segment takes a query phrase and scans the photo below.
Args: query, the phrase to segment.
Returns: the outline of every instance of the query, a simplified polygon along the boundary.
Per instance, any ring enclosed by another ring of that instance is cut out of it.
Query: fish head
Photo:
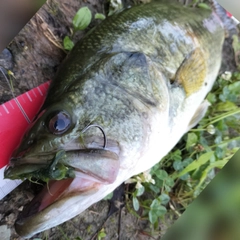
[[[158,115],[166,116],[162,119],[162,130],[164,130],[167,123],[168,101],[167,85],[160,79],[158,85],[152,86],[151,78],[158,77],[159,72],[151,65],[151,61],[142,53],[118,53],[108,55],[104,57],[69,85],[65,87],[60,96],[52,98],[50,89],[46,102],[36,119],[25,134],[20,145],[13,154],[8,167],[5,172],[5,177],[12,179],[36,178],[45,181],[72,178],[80,174],[89,174],[96,180],[105,183],[112,183],[116,179],[120,164],[126,162],[125,158],[138,155],[151,132],[151,124],[153,112],[157,112],[161,108]],[[136,165],[134,160],[128,161],[126,166]],[[153,91],[160,91],[160,97],[155,97]],[[158,106],[160,99],[162,104]],[[151,66],[152,73],[149,69]]]
[[[119,149],[118,142],[110,139],[106,134],[107,128],[104,129],[97,124],[93,124],[85,119],[77,118],[75,109],[72,104],[69,104],[71,95],[67,93],[61,98],[65,100],[53,104],[42,110],[30,128],[24,136],[20,145],[13,154],[8,167],[5,171],[5,177],[12,179],[28,179],[31,181],[41,180],[48,183],[43,189],[23,211],[16,222],[16,229],[19,234],[26,237],[35,233],[42,231],[50,226],[56,225],[52,220],[58,217],[58,213],[54,209],[61,208],[64,202],[64,206],[69,205],[73,196],[77,196],[82,195],[86,197],[98,191],[101,186],[110,184],[114,182],[118,174],[119,168]],[[48,211],[54,211],[53,215],[49,217]],[[64,215],[70,215],[67,209]]]
[[[33,180],[38,179],[48,182],[44,188],[20,214],[16,223],[16,230],[22,236],[28,237],[34,234],[59,224],[78,214],[95,202],[100,200],[133,175],[139,173],[140,162],[144,162],[145,166],[142,170],[149,168],[149,160],[139,161],[148,147],[149,136],[154,132],[152,121],[158,122],[160,118],[151,117],[152,111],[151,106],[155,107],[154,102],[150,101],[152,95],[142,95],[141,90],[147,93],[146,88],[137,90],[137,85],[127,88],[126,84],[135,71],[134,79],[142,78],[143,74],[149,77],[152,76],[147,70],[146,59],[143,54],[121,53],[113,56],[108,56],[91,68],[87,74],[81,76],[81,81],[77,81],[66,88],[60,99],[53,101],[41,110],[37,118],[24,136],[20,145],[13,154],[8,167],[5,171],[5,177],[12,179],[26,179]],[[118,86],[113,83],[109,84],[109,78],[112,78],[112,68],[120,63],[124,64],[124,73],[116,75]],[[166,118],[161,126],[163,136],[166,129],[167,115],[167,110],[162,104],[160,114]],[[162,98],[167,98],[166,86],[161,86]],[[154,147],[160,142],[155,141]],[[101,85],[98,80],[102,79]],[[147,87],[150,82],[146,81]],[[154,158],[159,160],[158,155]],[[156,133],[160,132],[159,128]]]
[[[12,179],[39,179],[47,182],[50,180],[60,180],[68,178],[73,178],[77,175],[85,175],[97,182],[108,183],[112,183],[116,178],[119,167],[119,163],[118,159],[119,149],[117,142],[107,138],[104,130],[100,125],[88,123],[80,127],[82,121],[75,115],[80,113],[74,109],[72,102],[68,105],[70,94],[66,93],[63,97],[64,100],[53,104],[41,111],[37,118],[24,136],[20,145],[13,154],[8,167],[5,171],[5,177]]]

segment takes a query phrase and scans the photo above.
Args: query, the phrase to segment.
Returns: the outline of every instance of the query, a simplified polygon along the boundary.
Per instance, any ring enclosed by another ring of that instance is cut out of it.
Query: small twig
[[[181,215],[174,207],[171,203],[170,201],[169,204],[170,207],[174,212],[175,213],[178,215],[179,218]]]
[[[48,28],[44,31],[43,32],[43,33],[47,39],[57,47],[64,51],[65,53],[65,50],[61,44],[59,43],[61,42],[53,33],[49,27],[46,27]],[[48,25],[41,16],[37,13],[36,16],[40,19],[42,23],[44,23]]]
[[[121,226],[121,220],[122,208],[120,208],[119,211],[118,225],[118,240],[120,240]]]
[[[99,213],[91,210],[89,210],[89,212],[94,214],[99,215]]]

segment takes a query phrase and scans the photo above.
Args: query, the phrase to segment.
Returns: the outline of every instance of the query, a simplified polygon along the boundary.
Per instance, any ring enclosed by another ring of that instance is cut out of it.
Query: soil
[[[0,65],[12,71],[15,77],[12,82],[15,96],[23,93],[54,77],[55,73],[66,54],[62,47],[62,41],[65,36],[70,34],[71,24],[73,17],[78,9],[83,6],[88,6],[91,10],[93,14],[98,13],[105,13],[106,6],[104,0],[88,0],[84,1],[74,0],[69,1],[65,0],[51,0],[46,3],[0,55]],[[95,234],[103,228],[106,234],[105,239],[128,239],[135,240],[160,239],[160,234],[150,236],[151,230],[149,226],[148,221],[139,219],[132,214],[128,212],[125,206],[121,207],[107,219],[110,204],[109,201],[103,200],[95,204],[78,216],[67,222],[37,235],[30,239],[47,239],[51,240],[64,239],[74,239],[78,237],[81,239],[97,239]],[[14,229],[14,223],[19,212],[22,211],[24,205],[28,203],[39,190],[39,186],[26,181],[0,201],[0,229],[1,239],[7,240],[12,239],[19,240],[24,239],[17,235]],[[224,49],[224,59],[221,72],[236,70],[236,64],[234,60],[234,52],[231,46],[231,40],[230,38],[225,42]],[[0,74],[0,104],[14,98],[5,79]],[[74,42],[81,38],[88,30],[97,24],[101,20],[93,20],[90,26],[84,31],[75,36]],[[159,227],[163,234],[166,229],[166,225],[164,224]]]

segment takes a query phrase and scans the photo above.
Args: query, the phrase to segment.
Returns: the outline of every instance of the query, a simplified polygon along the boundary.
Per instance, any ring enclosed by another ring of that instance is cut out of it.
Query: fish
[[[37,233],[58,225],[74,217],[105,197],[121,184],[133,176],[149,169],[160,161],[176,144],[189,129],[197,124],[206,112],[209,103],[204,100],[216,80],[221,63],[222,48],[225,34],[222,21],[212,10],[186,7],[173,1],[153,1],[127,8],[109,17],[87,33],[74,47],[60,66],[51,84],[45,101],[40,111],[11,157],[10,162],[4,173],[5,178],[16,179],[38,179],[46,182],[45,188],[22,210],[15,223],[15,229],[20,236],[30,237]]]

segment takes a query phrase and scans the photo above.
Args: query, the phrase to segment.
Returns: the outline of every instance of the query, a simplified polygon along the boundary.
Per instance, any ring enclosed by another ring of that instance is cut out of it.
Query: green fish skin
[[[5,178],[37,178],[48,182],[48,186],[23,210],[16,223],[16,230],[21,236],[28,237],[68,220],[77,215],[94,203],[100,200],[133,175],[149,169],[158,162],[169,152],[189,128],[196,125],[206,110],[208,104],[203,101],[215,81],[220,67],[224,30],[221,22],[217,15],[206,9],[188,8],[170,1],[155,1],[127,9],[109,17],[79,41],[64,61],[51,85],[47,98],[36,120],[24,137],[20,146],[15,152],[5,173]]]

